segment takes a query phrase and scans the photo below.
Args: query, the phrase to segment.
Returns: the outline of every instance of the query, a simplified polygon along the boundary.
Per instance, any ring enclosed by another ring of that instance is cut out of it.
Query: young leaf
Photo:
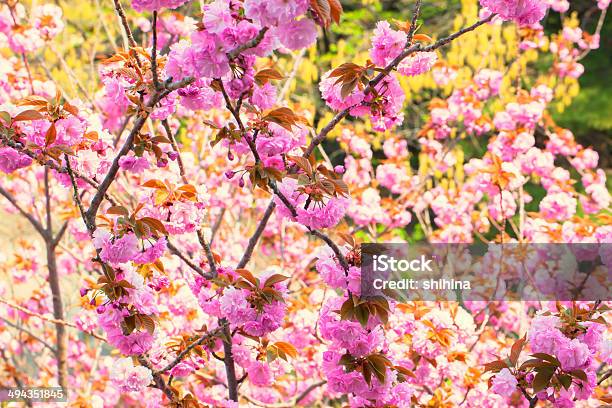
[[[127,217],[129,216],[129,212],[128,211],[125,207],[121,206],[112,206],[107,210],[107,214],[121,215]]]
[[[13,121],[27,121],[44,119],[44,116],[40,113],[34,110],[25,110],[13,118]]]
[[[536,393],[548,387],[551,379],[554,373],[555,369],[551,367],[544,367],[540,368],[535,377],[532,384],[533,390]]]
[[[266,84],[269,80],[278,80],[283,79],[283,76],[276,70],[272,68],[267,68],[260,71],[255,74],[254,78],[258,85],[262,85]]]
[[[249,271],[245,269],[236,269],[236,272],[244,279],[249,282],[255,287],[259,287],[259,280]]]
[[[524,346],[526,341],[526,337],[524,335],[523,337],[517,340],[513,345],[511,349],[510,357],[509,358],[512,365],[514,366],[516,365],[521,352]]]
[[[45,135],[45,146],[48,146],[52,144],[56,140],[57,136],[57,131],[55,125],[55,123],[52,123],[48,129]]]
[[[290,278],[283,275],[277,274],[275,274],[266,279],[264,286],[269,287],[273,286],[274,284],[282,282]]]
[[[501,360],[497,360],[484,364],[484,372],[488,372],[489,371],[494,372],[498,372],[504,368],[508,368],[506,361],[499,359]]]

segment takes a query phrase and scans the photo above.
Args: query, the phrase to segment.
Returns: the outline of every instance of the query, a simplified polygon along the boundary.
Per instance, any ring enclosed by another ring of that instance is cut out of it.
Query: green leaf
[[[586,373],[582,370],[573,370],[569,372],[570,375],[581,380],[585,382],[588,382],[588,378]]]
[[[561,365],[558,359],[555,357],[551,355],[544,353],[534,353],[536,354],[532,354],[532,356],[550,362],[553,366],[558,367],[562,366]]]
[[[364,327],[367,325],[369,318],[369,312],[367,307],[363,307],[361,304],[354,309],[355,315],[355,316],[360,324]]]
[[[541,367],[535,377],[532,384],[533,390],[536,393],[547,388],[554,373],[555,369],[551,367]]]
[[[559,374],[561,375],[557,375],[557,378],[563,387],[567,390],[569,390],[570,385],[571,387],[572,380],[570,376],[566,374]]]
[[[11,123],[11,116],[8,112],[4,111],[0,111],[0,120],[1,118],[8,127]]]

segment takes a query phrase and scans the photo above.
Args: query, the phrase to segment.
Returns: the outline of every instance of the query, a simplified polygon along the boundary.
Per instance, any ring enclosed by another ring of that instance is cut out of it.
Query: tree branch
[[[236,58],[240,53],[248,49],[256,47],[263,39],[269,27],[263,27],[254,38],[240,45],[234,49],[230,51],[227,55],[229,60]]]
[[[474,30],[480,26],[489,22],[497,15],[493,14],[488,17],[460,30],[453,34],[446,37],[427,47],[422,47],[420,43],[410,46],[410,43],[407,43],[407,48],[383,69],[366,87],[363,92],[366,95],[380,83],[385,76],[399,65],[400,62],[410,55],[416,52],[428,52],[433,51],[449,43],[464,34]],[[303,157],[307,158],[314,150],[326,137],[329,132],[348,115],[351,109],[358,105],[354,105],[337,113],[332,119],[311,142],[307,149],[304,152]]]
[[[255,247],[260,237],[264,231],[266,225],[276,206],[274,199],[272,199],[269,204],[265,211],[263,216],[258,225],[254,233],[249,240],[247,247],[240,261],[237,266],[237,270],[243,268],[247,265],[250,260]]]
[[[32,215],[28,213],[19,205],[14,197],[6,190],[0,186],[0,195],[4,196],[18,211],[23,217],[27,219],[30,223],[42,237],[45,237],[47,233],[45,229],[39,221],[35,219]]]
[[[184,350],[180,352],[174,360],[161,369],[158,370],[154,373],[161,374],[169,371],[177,365],[196,347],[201,345],[210,339],[216,337],[223,331],[222,326],[212,331],[208,332],[203,335],[196,341],[192,343]]]

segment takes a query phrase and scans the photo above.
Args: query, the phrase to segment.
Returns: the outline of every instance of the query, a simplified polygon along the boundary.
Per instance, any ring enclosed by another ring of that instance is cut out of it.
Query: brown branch
[[[172,148],[177,154],[177,164],[179,168],[179,173],[182,179],[183,183],[189,184],[186,175],[183,162],[181,153],[178,147],[175,136],[171,130],[168,119],[162,120],[162,124],[166,132],[167,136],[171,143]]]
[[[138,45],[135,41],[131,30],[128,23],[127,18],[119,0],[114,0],[115,9],[120,18],[123,27],[127,36],[130,47],[135,47]]]
[[[235,58],[242,52],[248,49],[256,47],[263,39],[269,27],[263,27],[254,38],[240,45],[234,49],[227,53],[227,57],[231,60]]]
[[[215,236],[219,229],[223,220],[224,215],[226,211],[226,207],[222,207],[220,212],[211,229],[211,233],[210,246],[213,243]]]
[[[449,43],[464,34],[474,30],[480,26],[489,22],[497,15],[493,14],[488,17],[460,30],[449,36],[439,40],[435,43],[427,47],[423,47],[419,44],[411,45],[407,43],[407,48],[384,68],[366,87],[363,92],[366,96],[386,76],[401,63],[400,62],[410,55],[416,52],[426,52],[433,51]],[[326,137],[329,132],[344,118],[348,115],[351,109],[358,105],[354,105],[337,113],[332,119],[311,142],[307,149],[304,152],[303,157],[309,157],[314,150]]]
[[[47,233],[45,229],[39,221],[35,219],[32,215],[28,213],[19,205],[14,197],[6,190],[0,186],[0,195],[4,196],[17,210],[23,217],[27,219],[30,223],[42,237],[46,237]]]
[[[225,339],[223,340],[224,356],[224,363],[226,371],[227,384],[229,395],[229,399],[238,402],[238,384],[236,375],[235,366],[232,349],[232,335],[229,329],[229,322],[225,319],[220,319],[220,325],[223,329]]]
[[[94,224],[91,223],[86,215],[82,201],[78,193],[78,187],[71,168],[69,161],[69,157],[66,155],[65,157],[66,165],[71,182],[73,189],[73,197],[76,202],[82,218],[85,224],[90,235],[92,235],[96,228]]]
[[[4,321],[7,325],[16,329],[26,334],[35,340],[39,342],[45,347],[50,350],[53,354],[56,354],[56,350],[48,343],[27,329],[18,325],[3,317],[0,317],[0,320]]]
[[[264,231],[266,225],[276,206],[275,201],[272,199],[269,204],[265,211],[263,216],[258,225],[254,233],[249,240],[247,247],[240,261],[237,266],[237,270],[243,268],[247,265],[250,260],[255,247],[260,237]]]
[[[30,310],[12,302],[8,301],[1,297],[0,298],[0,303],[4,304],[14,309],[22,312],[31,316],[39,318],[50,323],[57,324],[61,324],[65,326],[73,328],[105,342],[108,342],[105,338],[94,333],[81,330],[78,326],[73,323],[63,320],[52,318]]]
[[[166,237],[167,241],[167,246],[171,253],[177,256],[186,264],[193,270],[203,277],[209,279],[213,277],[206,273],[190,259],[185,255],[176,247],[169,241],[169,237]]]
[[[210,339],[218,336],[224,328],[220,327],[212,331],[208,332],[203,335],[196,341],[195,341],[185,348],[185,350],[181,351],[174,360],[161,369],[158,370],[154,373],[159,374],[165,373],[170,370],[180,363],[194,348],[200,346],[205,342]]]
[[[92,199],[89,208],[86,213],[89,223],[95,225],[95,219],[100,206],[105,195],[112,182],[114,181],[120,167],[118,161],[131,150],[135,138],[144,125],[149,115],[149,111],[161,100],[171,92],[167,89],[155,92],[146,106],[147,109],[141,111],[133,126],[131,131],[122,147],[115,157],[105,177],[99,186],[96,193]],[[188,83],[183,80],[178,84]]]
[[[418,19],[420,14],[421,0],[417,0],[415,4],[415,9],[414,9],[410,27],[409,30],[407,38],[407,44],[411,44],[415,31],[416,33]]]
[[[156,389],[157,388],[160,389],[166,396],[170,401],[175,401],[175,396],[172,390],[165,382],[159,373],[153,371],[152,367],[150,363],[144,355],[139,355],[137,358],[140,364],[145,367],[151,370]]]
[[[295,400],[295,404],[299,403],[308,396],[310,392],[319,387],[324,385],[328,382],[324,380],[323,380],[316,383],[312,384],[303,391]]]
[[[27,149],[20,143],[5,139],[4,142],[7,146],[11,147],[21,153],[26,155],[34,160],[38,162],[42,165],[63,174],[68,174],[67,168],[60,166],[52,160],[44,160],[31,150]],[[84,181],[91,186],[97,189],[100,186],[97,182],[73,169],[75,176]],[[117,205],[117,200],[113,199],[109,194],[105,194],[105,199],[113,205]]]
[[[157,69],[157,20],[158,14],[157,10],[154,10],[152,20],[152,42],[153,42],[152,46],[151,67],[153,82],[155,88],[157,91],[160,87],[159,79]]]
[[[598,380],[597,385],[600,385],[605,381],[612,376],[612,369],[610,370],[609,370]]]
[[[209,245],[206,241],[202,231],[198,229],[196,232],[197,237],[200,244],[205,251],[205,254],[212,274],[211,278],[217,277],[217,270],[216,265],[212,251]]]

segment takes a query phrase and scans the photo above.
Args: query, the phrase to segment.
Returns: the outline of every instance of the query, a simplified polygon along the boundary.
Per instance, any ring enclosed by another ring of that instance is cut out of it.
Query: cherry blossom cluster
[[[571,302],[541,305],[537,302],[402,302],[387,296],[362,297],[360,243],[382,241],[464,243],[611,243],[608,209],[612,201],[597,152],[555,123],[550,112],[562,96],[549,79],[574,80],[583,73],[582,57],[599,46],[599,30],[591,34],[565,19],[560,33],[546,34],[540,22],[548,12],[566,13],[569,1],[495,0],[468,1],[469,21],[450,36],[422,34],[419,21],[421,2],[417,1],[413,21],[378,21],[363,46],[363,65],[349,61],[330,67],[314,85],[332,119],[314,126],[314,108],[289,95],[300,62],[322,32],[341,20],[342,5],[336,0],[217,0],[206,2],[179,0],[132,0],[130,10],[113,0],[126,48],[100,58],[94,71],[98,85],[93,96],[71,97],[33,62],[64,28],[61,7],[43,4],[30,10],[15,1],[0,4],[0,48],[7,45],[11,54],[0,65],[0,123],[0,192],[9,212],[26,218],[41,239],[20,242],[0,257],[0,272],[11,271],[9,283],[0,283],[0,333],[2,382],[41,382],[72,387],[71,403],[96,406],[279,406],[342,405],[367,408],[427,406],[535,406],[540,400],[561,407],[596,403],[603,389],[597,386],[612,362],[607,302]],[[459,67],[444,52],[447,45],[478,33],[512,39],[517,61],[505,71],[488,65]],[[546,73],[517,72],[541,54],[554,61]],[[435,98],[416,101],[408,89],[418,83],[428,83]],[[16,369],[34,354],[41,371],[35,380]],[[28,283],[34,288],[23,301],[11,302],[12,287]],[[539,282],[560,293],[552,275],[538,275]],[[328,138],[339,144],[338,154],[326,154]],[[601,258],[610,266],[612,254],[602,245]],[[605,17],[606,0],[595,5]],[[508,256],[507,265],[521,263]],[[597,289],[592,279],[584,287]]]

